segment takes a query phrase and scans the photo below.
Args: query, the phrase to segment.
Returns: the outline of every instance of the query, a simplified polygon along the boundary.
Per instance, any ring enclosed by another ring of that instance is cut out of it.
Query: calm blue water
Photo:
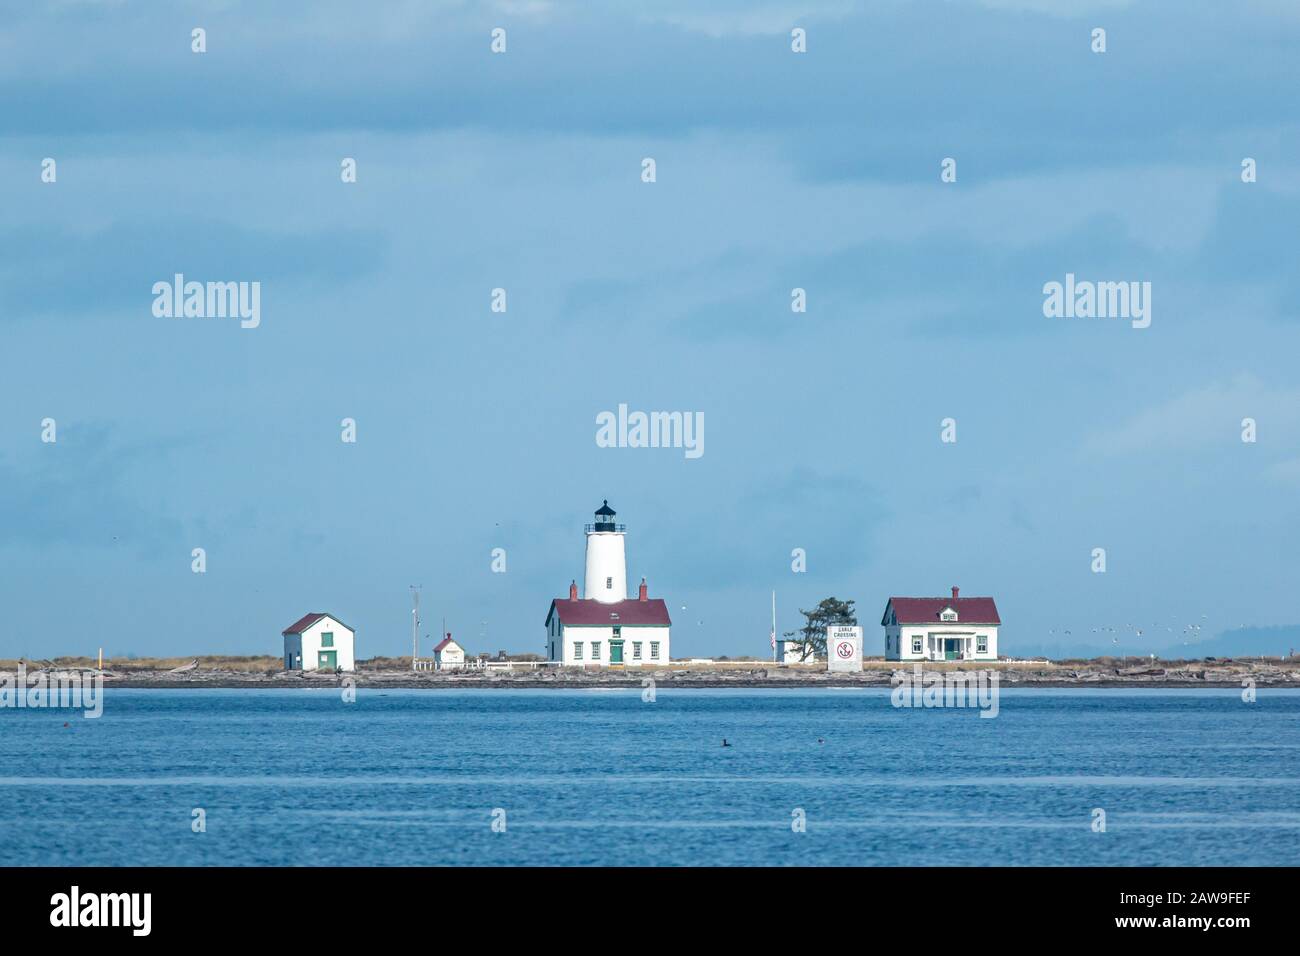
[[[889,864],[1268,865],[1300,863],[1300,692],[1261,690],[1256,704],[1243,704],[1237,691],[1003,690],[999,717],[981,720],[975,710],[902,710],[891,707],[887,690],[661,690],[652,704],[633,691],[359,691],[357,703],[344,704],[336,690],[107,691],[104,717],[91,721],[65,711],[0,710],[0,843],[8,864],[618,864]],[[195,807],[207,810],[207,833],[190,831]],[[1107,833],[1091,832],[1091,810],[1107,812]],[[806,811],[807,832],[791,832],[793,809]],[[505,810],[506,833],[491,832],[493,808]]]

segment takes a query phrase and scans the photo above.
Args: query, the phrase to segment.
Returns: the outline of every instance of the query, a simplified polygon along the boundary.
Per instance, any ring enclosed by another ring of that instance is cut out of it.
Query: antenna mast
[[[415,670],[418,653],[418,635],[420,623],[419,610],[419,594],[421,586],[410,586],[413,600],[412,619],[413,648],[412,661],[412,669]]]

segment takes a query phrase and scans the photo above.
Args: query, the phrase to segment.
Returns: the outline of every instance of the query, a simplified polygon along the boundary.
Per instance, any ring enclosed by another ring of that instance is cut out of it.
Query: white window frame
[[[988,654],[988,635],[977,635],[976,640],[976,653],[984,654]]]
[[[923,653],[924,640],[923,636],[912,636],[911,641],[912,653],[914,654]]]
[[[591,658],[593,661],[597,661],[601,660],[600,652],[601,652],[601,641],[591,641]]]
[[[653,660],[658,660],[660,655],[660,642],[656,641],[650,641],[650,658]]]
[[[642,642],[638,641],[634,641],[632,645],[633,651],[633,659],[638,660],[642,659]]]
[[[574,641],[573,660],[583,660],[583,641]]]

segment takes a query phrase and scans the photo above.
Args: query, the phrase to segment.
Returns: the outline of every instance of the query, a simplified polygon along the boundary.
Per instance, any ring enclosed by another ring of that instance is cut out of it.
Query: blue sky
[[[442,615],[470,650],[541,651],[546,606],[582,573],[582,525],[605,497],[629,525],[629,576],[670,602],[676,655],[766,654],[770,591],[776,589],[782,630],[825,595],[857,599],[871,644],[887,595],[962,592],[998,598],[1006,653],[1050,650],[1063,638],[1111,649],[1093,628],[1142,626],[1125,650],[1160,649],[1194,622],[1204,633],[1295,624],[1300,522],[1300,292],[1294,260],[1300,222],[1299,13],[1292,3],[878,2],[621,4],[622,3],[43,3],[0,11],[0,594],[6,610],[0,655],[279,653],[279,630],[309,610],[330,610],[359,630],[359,655],[410,653],[409,584],[422,584],[427,633]],[[179,271],[194,279],[262,282],[262,325],[153,316],[151,286]],[[1153,324],[1044,318],[1042,285],[1065,277],[1153,282]],[[707,451],[597,448],[594,416],[619,406],[704,413]],[[508,53],[489,53],[489,32],[507,29]],[[790,52],[791,27],[807,29],[808,53]],[[340,182],[341,158],[357,158],[358,183]],[[790,312],[791,288],[807,289],[808,313]],[[207,29],[208,53],[189,52],[194,26]],[[942,158],[957,158],[958,182],[940,183]],[[507,288],[508,312],[489,311],[492,288]],[[1258,420],[1258,442],[1240,441],[1242,417]],[[57,183],[40,182],[42,158],[57,159]],[[191,573],[192,548],[207,549],[208,572]],[[957,443],[939,441],[943,418],[957,419]],[[657,183],[640,181],[642,157],[657,160]],[[342,418],[357,420],[357,443],[340,442]],[[40,441],[43,418],[58,421],[58,443]],[[808,572],[791,572],[791,549],[807,550]],[[1257,160],[1258,182],[1241,182],[1242,158]],[[507,573],[491,573],[494,547],[507,549]],[[1091,573],[1094,547],[1107,549],[1107,573]],[[1107,53],[1089,50],[1096,26],[1107,29]]]

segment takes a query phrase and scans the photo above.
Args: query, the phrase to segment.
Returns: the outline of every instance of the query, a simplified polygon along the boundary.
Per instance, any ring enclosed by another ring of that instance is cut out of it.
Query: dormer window
[[[940,614],[940,620],[947,622],[954,622],[958,621],[958,614],[952,607],[945,607]]]

